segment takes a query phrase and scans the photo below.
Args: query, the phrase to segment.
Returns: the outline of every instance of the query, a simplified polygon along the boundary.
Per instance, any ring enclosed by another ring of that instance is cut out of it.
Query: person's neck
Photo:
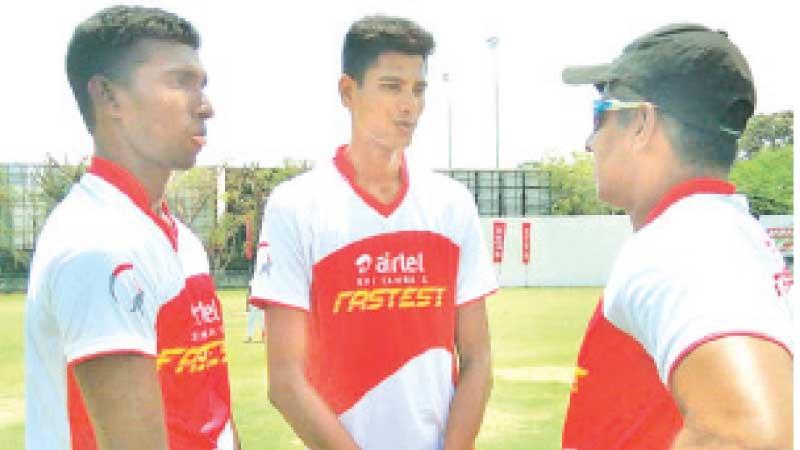
[[[132,157],[133,152],[129,151],[122,151],[125,147],[95,139],[95,155],[110,161],[131,173],[136,180],[141,184],[147,195],[148,201],[148,205],[155,213],[160,214],[167,183],[172,172],[153,165],[139,158]]]
[[[639,178],[638,186],[645,186],[635,190],[636,195],[632,206],[626,209],[630,217],[635,232],[646,225],[648,217],[653,210],[666,196],[674,187],[687,181],[698,178],[708,178],[727,179],[727,174],[723,171],[707,168],[700,168],[677,163],[673,165],[663,165],[658,169],[652,166],[651,171],[643,171],[643,176]]]
[[[347,150],[345,156],[353,167],[355,174],[355,183],[363,189],[383,203],[391,203],[398,195],[402,187],[402,180],[401,173],[403,162],[404,149],[390,149],[354,138]]]

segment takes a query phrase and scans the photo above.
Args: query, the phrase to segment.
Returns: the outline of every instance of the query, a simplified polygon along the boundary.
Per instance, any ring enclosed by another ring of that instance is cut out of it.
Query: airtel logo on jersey
[[[357,268],[359,274],[366,274],[372,270],[379,274],[418,274],[425,273],[424,258],[423,252],[419,252],[415,254],[408,254],[401,252],[394,254],[387,252],[378,255],[362,254],[356,258],[354,264]]]
[[[218,308],[213,299],[207,304],[200,301],[191,306],[191,315],[194,317],[196,325],[210,324],[221,320]]]

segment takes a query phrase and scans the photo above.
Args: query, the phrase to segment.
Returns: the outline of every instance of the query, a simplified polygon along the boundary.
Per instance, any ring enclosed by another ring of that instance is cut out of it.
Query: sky
[[[495,166],[495,79],[499,88],[500,167],[514,167],[523,162],[581,150],[591,126],[591,102],[596,96],[593,87],[568,87],[561,82],[560,73],[566,65],[610,62],[634,38],[669,22],[697,22],[726,31],[750,62],[757,89],[757,112],[768,113],[795,108],[798,69],[796,15],[790,1],[733,2],[712,0],[632,1],[583,2],[564,0],[544,2],[503,1],[364,1],[358,0],[273,2],[185,0],[140,1],[142,5],[162,7],[187,18],[199,29],[203,40],[199,55],[210,77],[207,91],[217,115],[208,123],[209,142],[198,159],[199,165],[258,163],[265,166],[281,164],[284,159],[320,161],[332,157],[337,146],[349,140],[349,115],[339,100],[337,89],[343,36],[351,23],[367,14],[381,13],[409,17],[433,33],[438,47],[429,61],[427,104],[408,154],[410,159],[431,168],[448,167],[448,128],[452,135],[452,162],[456,168],[487,168]],[[6,5],[0,19],[0,45],[5,62],[0,73],[0,132],[0,162],[42,162],[47,154],[73,162],[92,153],[92,142],[81,120],[64,72],[64,54],[74,26],[98,10],[119,2],[92,0],[76,2],[29,0]],[[491,50],[486,41],[491,35],[500,38],[496,50]],[[448,105],[452,119],[448,127]]]

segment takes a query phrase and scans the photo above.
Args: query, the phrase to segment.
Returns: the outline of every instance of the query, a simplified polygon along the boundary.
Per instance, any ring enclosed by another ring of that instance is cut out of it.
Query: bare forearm
[[[99,449],[104,450],[116,450],[167,449],[167,442],[161,391],[154,360],[140,355],[109,355],[90,360],[77,365],[75,369],[76,378],[87,406],[87,411],[93,426]]]
[[[269,399],[279,411],[308,448],[315,450],[359,450],[358,446],[327,405],[305,379],[302,378],[298,381],[282,383],[270,383]]]
[[[461,371],[458,385],[451,404],[446,432],[444,450],[468,450],[472,449],[481,425],[492,384],[490,356],[488,354],[479,359],[471,361],[462,361]]]

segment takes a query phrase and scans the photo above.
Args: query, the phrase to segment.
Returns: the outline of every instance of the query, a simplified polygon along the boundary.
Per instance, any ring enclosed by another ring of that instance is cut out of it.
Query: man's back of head
[[[631,102],[644,101],[655,105],[663,120],[669,141],[684,164],[727,171],[736,157],[736,143],[754,110],[756,98],[752,75],[744,57],[723,31],[715,31],[698,24],[671,24],[657,29],[636,39],[610,64],[570,67],[564,70],[563,77],[567,84],[594,84],[605,97]]]

